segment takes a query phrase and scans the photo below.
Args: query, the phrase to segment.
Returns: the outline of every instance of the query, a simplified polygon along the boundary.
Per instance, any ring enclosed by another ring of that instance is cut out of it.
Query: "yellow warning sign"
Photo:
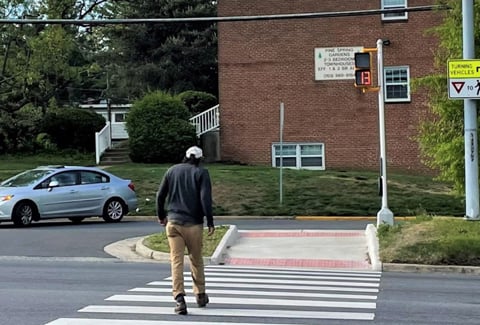
[[[448,74],[449,78],[454,79],[480,78],[480,60],[448,60]]]

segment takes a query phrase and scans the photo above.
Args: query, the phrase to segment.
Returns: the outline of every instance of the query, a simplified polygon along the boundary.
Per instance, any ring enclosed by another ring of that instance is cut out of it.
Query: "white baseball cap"
[[[199,159],[203,157],[203,153],[202,149],[196,146],[191,146],[186,152],[186,157],[189,158],[190,158],[192,154],[196,159]]]

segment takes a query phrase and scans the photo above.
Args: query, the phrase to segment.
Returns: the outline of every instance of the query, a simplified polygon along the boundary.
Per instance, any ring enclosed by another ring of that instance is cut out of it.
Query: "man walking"
[[[207,220],[208,236],[212,235],[215,230],[212,211],[211,180],[208,171],[200,166],[203,153],[201,148],[194,146],[186,150],[186,155],[182,163],[175,165],[168,169],[162,181],[156,196],[157,214],[160,224],[166,227],[166,232],[170,248],[170,253],[173,295],[176,302],[175,313],[183,315],[187,315],[187,306],[185,301],[184,278],[183,274],[184,268],[184,257],[185,247],[187,247],[190,260],[190,267],[193,284],[193,289],[198,307],[205,307],[209,301],[208,296],[205,291],[205,278],[202,252],[203,240],[203,230],[204,216]],[[167,197],[167,215],[164,208]]]

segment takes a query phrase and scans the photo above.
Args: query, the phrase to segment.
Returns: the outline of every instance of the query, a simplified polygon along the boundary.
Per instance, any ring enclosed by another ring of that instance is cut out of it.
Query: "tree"
[[[456,191],[460,194],[464,193],[465,179],[463,116],[463,101],[449,100],[447,92],[447,77],[444,72],[424,77],[416,81],[416,87],[424,87],[428,90],[429,98],[429,107],[432,114],[430,119],[424,121],[421,126],[418,138],[426,165],[439,171],[439,179],[453,183]],[[446,66],[448,59],[457,59],[462,57],[462,12],[461,1],[451,0],[439,1],[453,8],[446,12],[443,23],[432,30],[439,38],[439,49],[436,54],[436,65],[439,71],[447,71]],[[479,53],[480,39],[480,29],[478,25],[480,14],[480,3],[476,1],[474,7],[477,25],[475,29],[475,35],[476,53]]]
[[[77,87],[82,84],[81,80],[87,78],[87,72],[90,65],[87,53],[82,45],[84,42],[81,36],[85,34],[79,26],[37,24],[33,25],[23,24],[3,24],[0,28],[0,107],[3,121],[11,120],[11,123],[0,123],[0,147],[11,152],[21,148],[23,142],[33,141],[37,134],[23,134],[22,137],[29,140],[15,141],[9,138],[12,134],[12,125],[24,125],[26,121],[21,120],[24,115],[16,113],[25,107],[40,108],[44,114],[51,100],[61,103],[69,100],[69,89]],[[0,18],[35,18],[39,19],[48,18],[81,19],[93,13],[94,9],[107,0],[101,0],[0,0]],[[36,128],[26,128],[33,132]]]
[[[198,22],[194,23],[174,23],[131,25],[120,25],[108,26],[104,28],[105,34],[106,50],[103,57],[104,62],[117,62],[116,67],[111,67],[116,79],[112,81],[112,92],[115,97],[139,98],[149,91],[160,90],[177,93],[187,90],[194,90],[203,91],[217,95],[218,91],[217,62],[217,43],[216,24],[211,22]],[[110,2],[107,11],[111,18],[166,18],[207,17],[216,16],[216,3],[209,0],[145,0],[141,1],[118,1]]]
[[[49,100],[53,97],[60,101],[70,86],[78,82],[82,71],[87,70],[88,66],[87,57],[80,46],[81,38],[76,36],[81,35],[79,27],[58,25],[21,25],[10,24],[0,26],[0,68],[0,108],[9,112],[13,112],[30,103],[36,106],[47,107]],[[45,18],[82,19],[93,12],[95,7],[100,5],[107,0],[85,0],[81,1],[69,0],[46,0],[38,1],[34,0],[20,1],[0,0],[0,15],[4,18]]]
[[[195,115],[215,106],[218,102],[217,98],[213,95],[208,93],[196,91],[189,90],[184,92],[183,92],[178,95],[179,97],[189,110],[191,115]]]
[[[27,24],[3,24],[0,28],[0,110],[4,123],[0,123],[0,148],[15,152],[16,141],[8,140],[12,133],[11,126],[23,115],[14,113],[26,106],[39,108],[44,115],[52,100],[60,106],[71,106],[88,99],[112,99],[115,103],[135,100],[151,90],[161,89],[174,93],[190,90],[197,90],[217,94],[217,49],[216,24],[209,22],[197,23],[130,25],[126,26],[114,25],[92,27],[71,25]],[[204,0],[145,0],[137,1],[115,0],[0,0],[0,18],[68,19],[101,18],[190,17],[216,16],[216,2]],[[37,134],[30,134],[31,139],[35,138]]]

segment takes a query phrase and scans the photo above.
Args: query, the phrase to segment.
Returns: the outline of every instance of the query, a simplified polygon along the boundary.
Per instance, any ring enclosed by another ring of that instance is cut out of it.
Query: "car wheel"
[[[78,218],[69,218],[70,221],[74,224],[79,224],[86,218],[80,217],[76,217]]]
[[[103,214],[103,219],[107,222],[120,222],[124,215],[126,210],[124,205],[122,201],[118,199],[112,199],[108,200],[104,207]]]
[[[17,204],[15,208],[12,216],[12,220],[15,226],[22,227],[28,226],[31,225],[33,218],[34,212],[34,208],[32,204],[27,202],[19,202],[21,203]]]

